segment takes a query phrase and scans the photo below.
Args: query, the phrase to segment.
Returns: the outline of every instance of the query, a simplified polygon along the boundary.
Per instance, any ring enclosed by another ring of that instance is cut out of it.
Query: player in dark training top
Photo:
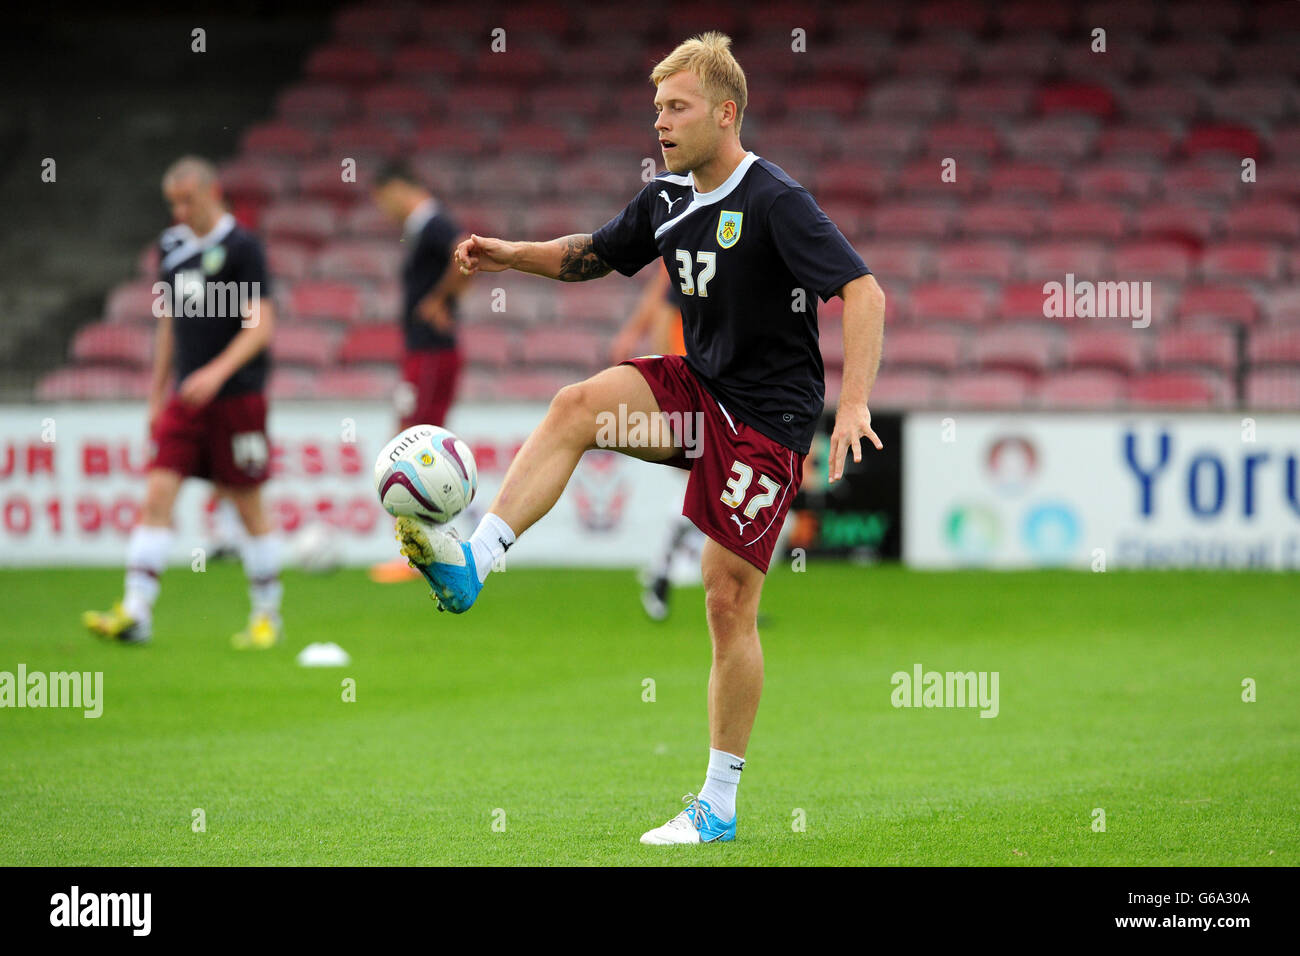
[[[280,547],[262,505],[260,487],[269,474],[265,389],[269,366],[268,348],[274,322],[270,282],[260,241],[223,209],[216,171],[206,160],[186,156],[172,165],[163,177],[163,192],[177,222],[161,234],[159,276],[154,288],[157,326],[149,416],[153,452],[140,521],[128,541],[125,596],[110,612],[85,612],[83,622],[94,634],[126,643],[143,643],[151,640],[153,607],[173,543],[172,510],[184,477],[208,478],[222,497],[234,503],[247,534],[241,546],[252,606],[248,627],[233,637],[235,647],[265,649],[280,639]],[[175,389],[168,396],[167,384],[174,371]]]
[[[512,463],[494,501],[468,543],[412,519],[398,519],[404,552],[428,579],[442,608],[460,613],[475,603],[495,559],[556,503],[583,452],[597,446],[690,470],[682,512],[708,536],[701,559],[713,656],[708,698],[710,755],[704,787],[674,819],[641,835],[642,843],[661,845],[732,840],[736,832],[736,793],[763,683],[763,663],[756,623],[758,603],[777,535],[800,483],[802,467],[825,398],[816,301],[842,296],[845,362],[842,391],[831,441],[830,479],[840,479],[849,449],[860,462],[862,438],[882,447],[871,427],[867,401],[880,361],[885,296],[861,259],[804,189],[777,166],[743,149],[738,138],[747,99],[745,76],[724,34],[707,33],[683,43],[653,69],[655,128],[667,170],[646,185],[619,215],[591,235],[574,235],[538,244],[472,236],[457,249],[457,260],[467,274],[513,269],[566,281],[592,280],[616,270],[628,276],[660,258],[680,290],[686,355],[637,357],[561,390]]]

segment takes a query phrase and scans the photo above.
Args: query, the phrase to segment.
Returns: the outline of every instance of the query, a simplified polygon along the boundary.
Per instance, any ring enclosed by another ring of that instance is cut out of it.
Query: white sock
[[[699,798],[708,803],[719,820],[726,823],[735,817],[736,794],[745,760],[727,752],[710,748],[710,757],[705,783],[699,794]]]
[[[126,563],[125,594],[122,604],[126,613],[136,620],[146,624],[151,621],[153,605],[160,591],[160,576],[166,565],[174,534],[171,528],[141,525],[137,525],[132,531],[128,542]]]
[[[264,613],[278,621],[283,590],[279,577],[281,568],[281,551],[279,537],[272,532],[258,536],[247,536],[242,551],[242,561],[249,584],[250,602],[254,613]]]
[[[502,518],[488,511],[484,516],[471,537],[470,542],[479,583],[483,583],[497,561],[516,540],[516,535]]]
[[[237,508],[229,497],[220,497],[212,515],[213,529],[211,539],[214,550],[226,547],[241,550],[248,537]]]

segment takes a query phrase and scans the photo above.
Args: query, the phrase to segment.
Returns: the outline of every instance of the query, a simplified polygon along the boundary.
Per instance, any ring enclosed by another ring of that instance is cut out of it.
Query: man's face
[[[408,211],[407,190],[406,185],[398,180],[391,180],[372,191],[377,206],[385,216],[391,220],[400,224],[405,220]]]
[[[659,138],[665,165],[669,171],[680,174],[696,169],[711,158],[716,151],[722,135],[715,113],[700,89],[698,77],[689,71],[680,71],[663,80],[658,87],[654,103],[657,114],[655,129]]]
[[[204,184],[197,175],[181,175],[164,184],[163,192],[175,221],[199,233],[206,232],[215,220],[220,203],[219,191],[216,182]]]

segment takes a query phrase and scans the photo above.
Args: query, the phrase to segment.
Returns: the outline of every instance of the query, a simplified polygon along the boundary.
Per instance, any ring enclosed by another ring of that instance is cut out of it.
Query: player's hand
[[[417,312],[421,319],[428,323],[440,332],[449,333],[454,329],[454,320],[444,300],[439,297],[430,296],[422,300],[417,307]]]
[[[866,403],[840,403],[831,439],[829,464],[830,472],[829,481],[834,482],[842,477],[848,450],[852,448],[854,463],[862,462],[861,438],[868,437],[878,450],[883,450],[883,444],[871,428],[871,416]]]
[[[195,407],[205,405],[213,399],[225,383],[225,376],[210,365],[205,365],[190,373],[181,383],[177,390],[182,402]]]
[[[516,244],[501,239],[482,237],[471,234],[469,238],[460,243],[455,252],[455,261],[463,275],[469,276],[479,271],[486,272],[499,272],[508,269],[512,265]]]

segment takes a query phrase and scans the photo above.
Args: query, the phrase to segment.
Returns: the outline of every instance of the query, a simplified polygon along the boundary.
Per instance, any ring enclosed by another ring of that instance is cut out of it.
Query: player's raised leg
[[[765,574],[751,563],[711,539],[704,544],[702,568],[706,592],[706,610],[713,651],[708,698],[710,755],[705,784],[687,808],[666,824],[644,834],[640,842],[653,845],[733,841],[736,833],[736,793],[763,686],[763,658],[757,628],[757,613]]]
[[[595,447],[608,447],[647,461],[666,461],[677,453],[668,427],[659,414],[660,408],[645,378],[631,365],[611,367],[584,381],[562,388],[552,401],[546,416],[517,453],[490,508],[468,543],[410,518],[397,521],[403,553],[426,575],[441,606],[458,614],[472,606],[495,561],[529,528],[556,504],[583,453]],[[628,430],[609,429],[607,416],[651,423],[645,446],[625,447],[603,441]]]
[[[247,629],[233,636],[231,644],[238,649],[268,649],[281,641],[282,625],[280,609],[283,591],[280,575],[282,560],[280,543],[263,509],[260,484],[246,487],[223,487],[222,491],[234,504],[247,533],[241,554],[248,583],[251,609]]]
[[[182,475],[169,469],[155,468],[148,473],[145,498],[140,522],[131,532],[127,548],[124,597],[108,612],[87,611],[82,615],[83,624],[96,636],[125,643],[147,643],[152,637],[152,609],[160,591],[160,580],[175,535],[170,525],[173,508],[182,480]]]

